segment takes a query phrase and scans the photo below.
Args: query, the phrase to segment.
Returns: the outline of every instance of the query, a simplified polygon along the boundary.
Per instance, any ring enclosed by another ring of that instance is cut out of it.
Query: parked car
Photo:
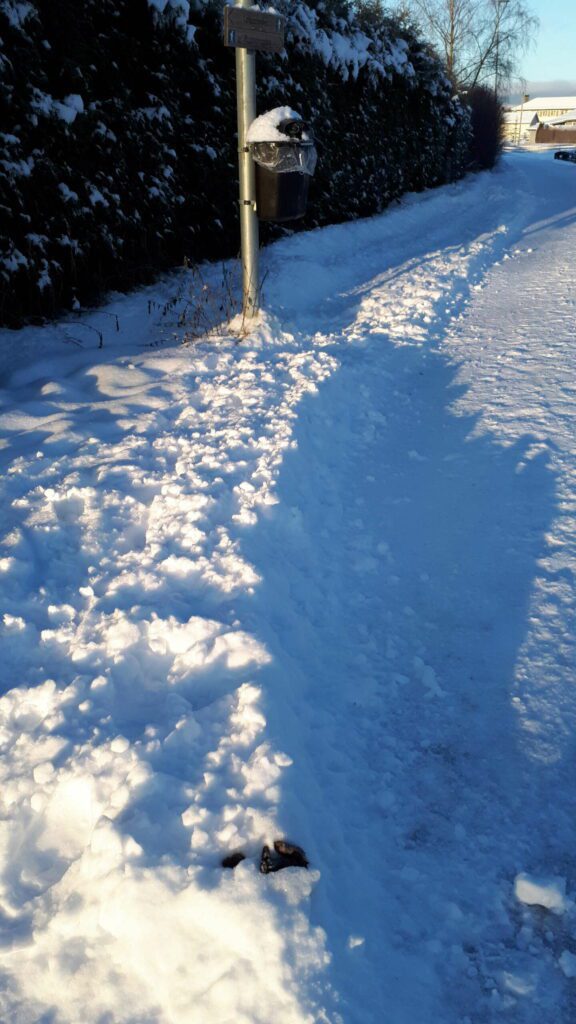
[[[576,149],[562,149],[554,152],[554,159],[568,161],[576,163]]]

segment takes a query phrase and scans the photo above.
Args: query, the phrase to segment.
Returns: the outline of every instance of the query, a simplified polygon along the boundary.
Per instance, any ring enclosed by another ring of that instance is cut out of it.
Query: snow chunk
[[[125,737],[119,735],[113,739],[110,744],[110,750],[114,753],[118,753],[120,754],[125,753],[129,750],[130,746],[129,740]]]
[[[564,879],[556,877],[547,879],[537,878],[521,873],[515,878],[515,896],[523,904],[540,906],[559,914],[566,909],[565,892],[566,884]]]
[[[159,121],[170,120],[170,112],[165,105],[162,104],[157,107],[152,107],[142,108],[142,113],[150,122],[155,121]]]
[[[576,955],[566,950],[561,955],[558,962],[564,974],[568,978],[576,978]]]
[[[42,235],[35,233],[28,233],[25,237],[28,242],[33,245],[39,248],[44,248],[45,243],[49,241],[48,237],[46,235]]]
[[[297,120],[302,120],[301,116],[289,106],[281,106],[273,109],[259,116],[251,123],[247,135],[247,141],[249,144],[258,142],[275,141],[287,142],[287,136],[278,130],[278,125],[284,120],[290,119]],[[303,133],[303,138],[306,139],[306,133]]]
[[[85,108],[82,98],[79,94],[70,94],[60,103],[55,104],[57,114],[60,118],[68,123],[73,123],[78,113],[83,113]]]
[[[8,161],[4,159],[0,160],[0,165],[7,174],[13,177],[30,177],[31,173],[34,168],[34,161],[32,157],[28,157],[27,160]]]
[[[34,781],[41,785],[48,783],[53,777],[55,772],[54,765],[49,761],[36,765],[33,770],[33,775]]]
[[[91,185],[89,193],[89,200],[93,207],[99,204],[107,207],[110,205],[97,187]]]
[[[72,124],[75,120],[78,114],[84,112],[84,104],[82,98],[79,94],[70,94],[61,101],[55,99],[49,94],[45,93],[34,87],[31,103],[32,109],[46,116],[54,115],[68,124]]]
[[[52,284],[52,280],[50,275],[47,261],[43,259],[41,271],[37,280],[37,287],[40,291],[44,291],[46,288],[50,288]]]
[[[16,0],[16,2],[11,1],[2,5],[2,12],[5,16],[12,27],[18,29],[30,18],[36,15],[33,5],[27,2],[21,2],[21,0]]]
[[[2,260],[2,264],[8,271],[16,272],[21,266],[26,267],[28,266],[28,261],[24,255],[17,249],[13,249],[8,256]]]
[[[434,696],[441,697],[445,697],[446,693],[439,684],[437,678],[436,673],[432,666],[426,664],[421,658],[416,656],[413,660],[414,669],[416,674],[426,688],[427,692],[425,696],[429,698]]]
[[[70,189],[66,183],[60,182],[58,187],[65,201],[78,201],[79,198],[77,193]]]
[[[185,27],[187,23],[190,11],[190,5],[189,0],[148,0],[149,6],[160,14],[164,14],[169,9],[175,14],[175,23],[180,27]]]

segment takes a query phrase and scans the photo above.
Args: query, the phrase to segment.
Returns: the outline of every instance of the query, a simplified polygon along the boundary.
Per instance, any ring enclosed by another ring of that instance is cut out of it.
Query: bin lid
[[[307,125],[298,113],[288,106],[282,106],[266,112],[258,117],[251,123],[247,135],[248,145],[262,142],[289,143],[313,143],[313,137]]]

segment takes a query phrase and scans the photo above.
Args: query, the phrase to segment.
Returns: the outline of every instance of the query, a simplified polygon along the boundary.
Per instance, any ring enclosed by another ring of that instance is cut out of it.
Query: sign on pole
[[[285,20],[281,15],[263,12],[243,7],[225,6],[224,11],[224,45],[234,47],[239,47],[267,52],[280,52],[284,47],[284,26]]]
[[[250,318],[258,313],[259,278],[258,259],[259,240],[254,163],[247,142],[248,129],[256,116],[255,50],[277,52],[284,47],[284,19],[279,15],[262,12],[251,8],[252,0],[239,0],[239,6],[225,6],[224,11],[224,45],[236,48],[237,112],[239,163],[241,253],[243,286],[243,315]]]

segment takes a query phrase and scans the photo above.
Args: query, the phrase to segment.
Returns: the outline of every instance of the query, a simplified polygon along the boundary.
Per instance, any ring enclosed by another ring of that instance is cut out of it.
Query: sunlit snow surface
[[[7,1024],[395,1024],[570,1023],[576,1007],[576,810],[574,793],[576,421],[576,171],[547,154],[507,157],[500,171],[414,198],[378,218],[287,238],[263,254],[265,281],[262,320],[246,339],[213,335],[183,347],[167,338],[159,310],[179,286],[176,280],[109,304],[106,313],[81,316],[84,326],[57,326],[0,335],[0,460],[2,467],[0,774],[0,1019]],[[304,846],[311,865],[264,876],[257,871],[261,846],[280,836]],[[220,867],[222,856],[241,849],[248,857],[233,871]]]

